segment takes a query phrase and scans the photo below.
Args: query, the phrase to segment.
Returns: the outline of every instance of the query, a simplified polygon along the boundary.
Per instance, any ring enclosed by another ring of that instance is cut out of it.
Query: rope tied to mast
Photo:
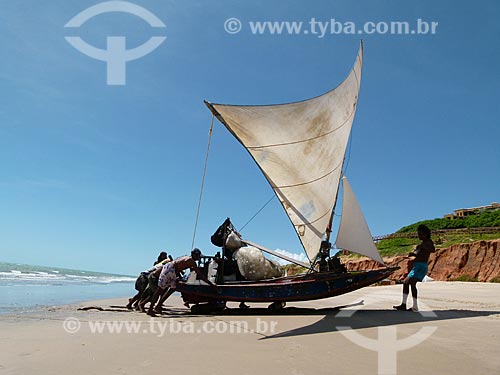
[[[277,196],[274,193],[269,200],[251,217],[240,229],[239,231],[241,232],[264,208]]]
[[[207,149],[201,184],[199,198],[195,223],[191,248],[193,250],[196,237],[196,234],[199,217],[200,211],[203,192],[206,173],[207,167],[212,135],[215,115],[212,115],[212,119],[210,129],[209,129]]]

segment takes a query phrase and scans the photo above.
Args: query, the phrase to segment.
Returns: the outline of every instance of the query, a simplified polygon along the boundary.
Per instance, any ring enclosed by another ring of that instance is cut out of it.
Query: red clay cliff
[[[446,281],[459,279],[464,281],[471,280],[482,282],[488,282],[493,280],[500,281],[500,239],[487,241],[479,241],[463,244],[458,244],[445,248],[436,249],[436,253],[432,254],[429,260],[429,272],[428,276],[435,280],[442,281]],[[408,263],[409,259],[404,259],[406,256],[397,256],[383,259],[389,266],[397,264],[402,268],[394,273],[389,277],[392,280],[402,280],[408,272]],[[376,262],[367,258],[363,258],[358,260],[350,260],[345,263],[349,270],[363,270],[380,268],[381,266]]]

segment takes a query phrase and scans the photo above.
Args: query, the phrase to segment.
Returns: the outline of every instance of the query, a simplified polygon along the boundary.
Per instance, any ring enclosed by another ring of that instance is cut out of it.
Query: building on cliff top
[[[445,215],[444,218],[450,219],[461,218],[468,216],[477,214],[483,212],[487,210],[493,210],[500,209],[500,205],[498,202],[494,202],[490,204],[491,205],[469,208],[463,208],[455,210],[454,211],[453,213]]]

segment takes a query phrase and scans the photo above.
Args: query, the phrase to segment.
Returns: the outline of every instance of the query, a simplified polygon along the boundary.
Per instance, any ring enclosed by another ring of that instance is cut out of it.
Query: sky
[[[133,0],[135,4],[147,9],[165,24],[164,28],[153,27],[136,15],[120,12],[98,14],[77,28],[64,28],[64,24],[98,0],[1,1],[0,23],[0,261],[83,269],[133,275],[147,268],[163,249],[177,257],[190,252],[211,117],[202,100],[232,104],[269,104],[293,102],[319,95],[338,85],[346,77],[355,59],[361,37],[364,42],[364,63],[360,95],[345,170],[373,235],[388,234],[412,222],[439,217],[458,208],[482,205],[500,200],[500,43],[500,3],[496,1],[268,1],[193,1]],[[219,250],[210,244],[210,236],[227,216],[240,229],[274,194],[247,153],[220,123],[215,122],[195,245],[210,256]],[[167,40],[146,56],[126,63],[126,85],[107,85],[106,63],[82,54],[64,39],[75,35],[97,48],[106,49],[107,36],[125,36],[127,50],[141,45],[153,36],[165,36]],[[301,256],[301,244],[276,198],[242,231],[243,236],[272,249],[278,249]],[[354,23],[361,28],[367,22],[407,21],[414,28],[418,19],[438,23],[435,34],[393,35],[389,33],[357,34],[327,32],[322,36],[309,28],[310,21]],[[302,33],[252,33],[252,24],[269,21],[303,23]],[[241,31],[235,32],[231,17],[241,21]]]

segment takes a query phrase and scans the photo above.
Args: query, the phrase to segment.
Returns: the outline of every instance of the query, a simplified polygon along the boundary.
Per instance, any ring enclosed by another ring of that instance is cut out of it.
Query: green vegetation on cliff
[[[446,247],[461,243],[467,243],[482,240],[491,240],[500,238],[500,210],[488,210],[475,215],[453,219],[439,218],[419,222],[403,227],[394,234],[405,234],[416,233],[418,225],[423,224],[427,226],[433,231],[452,229],[461,229],[494,227],[498,227],[498,232],[490,233],[458,233],[453,231],[435,234],[432,235],[433,240],[438,248]],[[420,241],[416,238],[387,238],[378,242],[377,246],[382,256],[390,256],[408,254]]]
[[[500,210],[489,210],[478,214],[469,216],[462,218],[449,219],[443,218],[438,218],[431,220],[427,220],[415,223],[404,227],[397,231],[396,233],[409,233],[416,232],[418,226],[421,224],[428,226],[431,231],[435,230],[448,229],[470,228],[489,227],[500,227]]]
[[[468,243],[483,240],[492,240],[500,238],[500,227],[497,233],[480,234],[472,233],[448,233],[436,235],[433,235],[432,238],[437,248],[442,248],[461,243]],[[390,238],[379,241],[376,245],[383,258],[384,257],[399,255],[405,255],[412,251],[414,247],[420,243],[419,238]]]

